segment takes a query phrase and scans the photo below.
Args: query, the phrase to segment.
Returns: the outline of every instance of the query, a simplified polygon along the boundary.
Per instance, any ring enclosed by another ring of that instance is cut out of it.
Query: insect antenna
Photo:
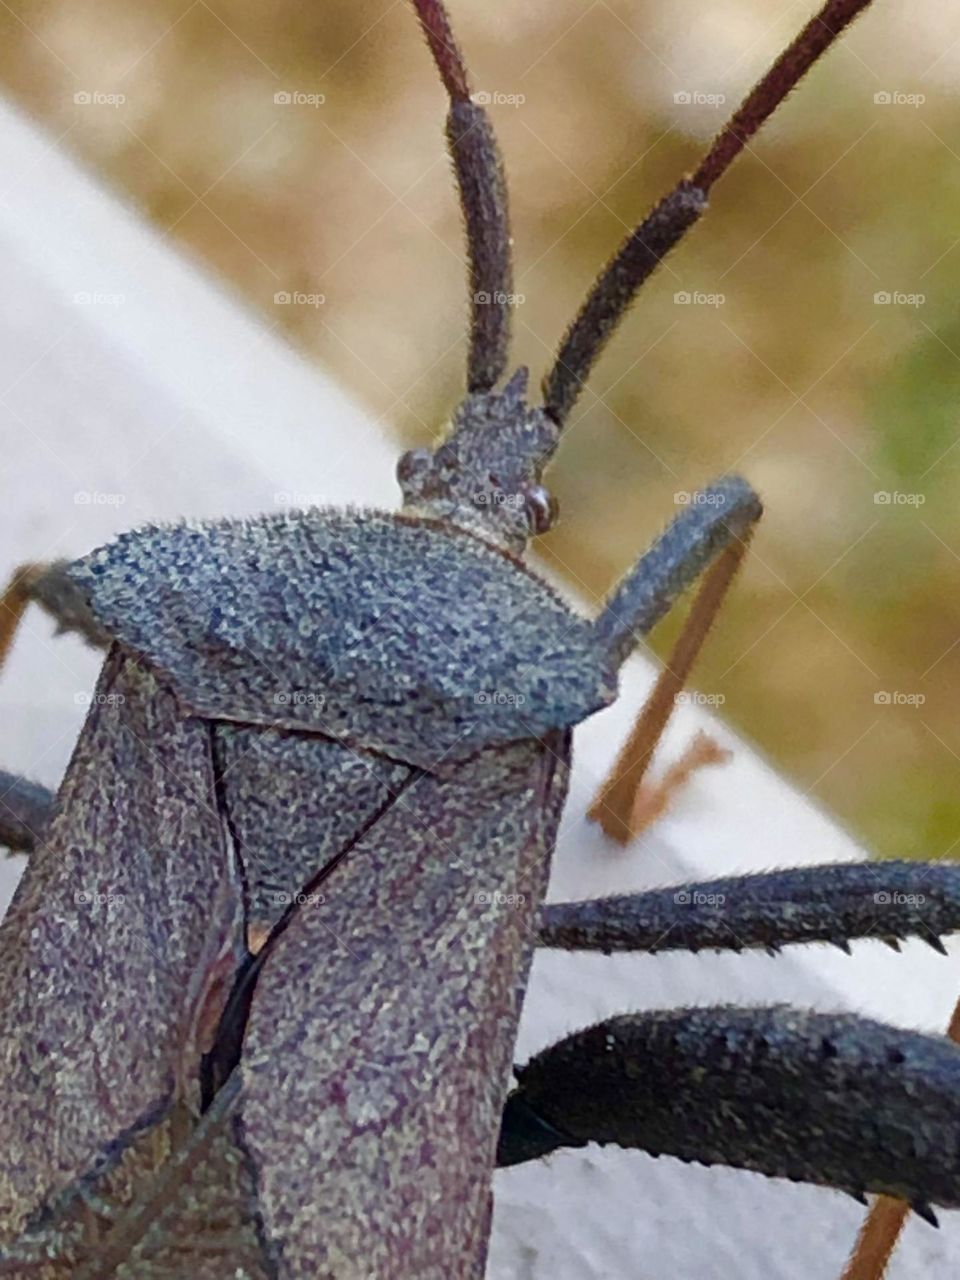
[[[489,391],[504,374],[509,354],[511,325],[512,259],[506,182],[500,152],[489,117],[483,107],[471,100],[467,73],[463,58],[452,34],[447,14],[441,0],[412,0],[450,101],[445,129],[457,180],[466,230],[472,299],[467,379],[470,393]]]
[[[812,18],[759,81],[713,141],[709,151],[693,175],[682,179],[627,236],[596,280],[563,339],[555,362],[542,384],[545,408],[559,425],[567,419],[595,363],[644,282],[706,209],[709,190],[820,56],[871,0],[828,0],[817,15]]]

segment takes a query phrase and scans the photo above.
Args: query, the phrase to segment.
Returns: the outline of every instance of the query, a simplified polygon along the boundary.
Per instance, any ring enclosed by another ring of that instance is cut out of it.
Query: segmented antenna
[[[542,383],[545,408],[560,425],[566,420],[600,354],[644,282],[706,209],[709,191],[764,122],[784,100],[818,58],[871,0],[829,0],[778,58],[719,133],[695,173],[678,184],[625,239],[593,285],[564,338],[554,364]]]
[[[455,169],[466,228],[472,298],[467,380],[470,392],[489,391],[505,373],[510,343],[510,298],[512,294],[512,262],[506,182],[497,141],[485,109],[470,99],[468,76],[441,0],[412,0],[417,14],[450,101],[445,132]]]

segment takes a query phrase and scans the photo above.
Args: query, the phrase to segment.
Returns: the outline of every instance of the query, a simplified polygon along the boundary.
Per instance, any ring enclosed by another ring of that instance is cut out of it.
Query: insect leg
[[[105,647],[110,639],[96,622],[80,590],[63,572],[67,562],[59,561],[49,564],[27,564],[16,570],[0,599],[0,668],[8,655],[25,610],[30,603],[36,603],[57,622],[59,632],[75,631],[97,647]],[[32,853],[52,811],[54,796],[46,788],[0,769],[0,845],[19,853]]]
[[[898,940],[916,936],[943,952],[940,936],[960,930],[960,866],[903,862],[826,865],[711,880],[639,893],[544,906],[541,918],[540,945],[569,950],[612,951],[733,950],[761,947],[773,952],[790,943],[829,942],[847,951],[850,939],[875,938],[898,948]]]
[[[613,667],[620,667],[646,633],[658,623],[677,599],[724,552],[746,539],[762,513],[761,501],[746,480],[738,476],[727,476],[694,496],[690,505],[685,507],[613,591],[593,627]]]
[[[600,824],[607,835],[621,843],[626,843],[636,835],[649,819],[639,812],[637,802],[644,776],[676,702],[678,694],[682,691],[748,547],[750,533],[726,548],[707,572],[682,630],[630,734],[588,812],[589,817]],[[710,754],[708,741],[702,735],[691,750],[687,768],[680,771],[684,776],[700,763],[707,763],[719,757]],[[664,787],[664,802],[672,785]]]
[[[504,374],[509,353],[512,282],[512,260],[506,183],[499,148],[486,110],[471,98],[466,67],[451,30],[447,13],[440,0],[414,0],[414,6],[451,103],[445,131],[457,179],[466,229],[470,274],[471,302],[470,349],[468,359],[468,387],[471,392],[489,391]]]
[[[59,632],[75,632],[97,647],[107,647],[109,638],[94,618],[82,592],[64,571],[68,561],[58,561],[48,564],[29,564],[18,567],[0,598],[0,668],[7,657],[21,619],[28,604],[36,603],[57,623]]]
[[[12,852],[23,853],[32,853],[48,824],[55,802],[55,795],[43,786],[16,775],[0,770],[0,846],[4,846]]]
[[[498,1152],[500,1165],[522,1163],[560,1147],[599,1142],[707,1164],[721,1164],[838,1189],[860,1198],[865,1191],[890,1193],[910,1202],[918,1213],[935,1222],[930,1205],[960,1206],[960,1134],[955,1123],[960,1087],[960,1048],[947,1039],[919,1034],[849,1015],[811,1013],[784,1006],[749,1008],[725,1006],[618,1016],[574,1034],[535,1056],[518,1074],[518,1086],[507,1099]]]
[[[894,1197],[882,1195],[873,1200],[840,1280],[883,1280],[902,1232],[909,1218],[910,1204]],[[947,1031],[948,1036],[954,1043],[960,1043],[960,1002],[955,1006]]]
[[[639,641],[664,615],[680,594],[704,572],[704,580],[683,630],[631,734],[590,809],[589,816],[600,823],[608,835],[625,844],[642,824],[637,811],[638,788],[679,693],[686,681],[749,544],[752,529],[762,510],[758,497],[744,479],[734,476],[726,477],[694,498],[615,590],[595,624],[616,666],[621,664]]]

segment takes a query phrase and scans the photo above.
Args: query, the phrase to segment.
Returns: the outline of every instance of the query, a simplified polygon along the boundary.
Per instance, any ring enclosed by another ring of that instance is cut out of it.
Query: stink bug
[[[596,1140],[837,1187],[899,1194],[930,1218],[932,1203],[960,1207],[959,1049],[949,1043],[855,1018],[784,1009],[689,1009],[612,1018],[538,1054],[507,1087],[517,1020],[533,944],[582,950],[769,947],[866,935],[938,937],[960,927],[960,871],[894,863],[884,873],[898,890],[878,909],[871,866],[822,867],[542,909],[554,835],[565,796],[573,726],[614,699],[622,662],[690,584],[705,578],[670,679],[683,679],[742,556],[761,505],[746,480],[725,476],[678,516],[591,621],[577,615],[521,559],[530,536],[548,530],[555,507],[541,480],[581,386],[640,285],[706,209],[708,192],[755,131],[867,0],[829,0],[745,101],[700,164],[629,236],[594,285],[531,406],[524,369],[508,375],[510,247],[501,159],[438,0],[413,1],[450,100],[447,132],[467,224],[473,303],[467,394],[442,445],[400,459],[401,513],[315,510],[248,521],[140,529],[74,564],[21,571],[8,590],[1,650],[30,600],[109,649],[92,708],[56,802],[12,775],[5,780],[3,839],[32,856],[2,930],[0,1276],[478,1278],[484,1270],[493,1169]],[[623,768],[628,793],[666,716],[662,683],[641,723],[639,749]],[[603,794],[616,832],[631,828],[621,777]],[[677,909],[682,896],[730,902],[726,912]]]

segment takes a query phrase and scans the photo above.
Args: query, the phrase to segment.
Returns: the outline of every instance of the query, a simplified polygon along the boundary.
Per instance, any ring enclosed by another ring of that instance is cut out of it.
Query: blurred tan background
[[[764,494],[768,511],[751,560],[699,669],[697,685],[797,783],[822,799],[884,855],[960,853],[960,64],[960,17],[940,0],[878,0],[716,190],[711,213],[643,293],[578,408],[550,482],[561,498],[563,522],[540,548],[593,599],[607,589],[690,491],[725,469],[741,468]],[[331,371],[408,445],[432,440],[463,386],[465,287],[457,206],[442,145],[443,98],[408,4],[400,0],[253,1],[249,0],[14,0],[0,7],[0,72],[7,92],[208,270],[221,276],[291,342]],[[594,273],[630,225],[694,162],[712,131],[812,11],[812,3],[764,5],[757,0],[450,2],[478,91],[488,93],[511,179],[517,267],[517,358],[539,373]],[[304,476],[304,493],[323,495],[323,476]],[[654,637],[658,653],[669,645],[672,623]]]

